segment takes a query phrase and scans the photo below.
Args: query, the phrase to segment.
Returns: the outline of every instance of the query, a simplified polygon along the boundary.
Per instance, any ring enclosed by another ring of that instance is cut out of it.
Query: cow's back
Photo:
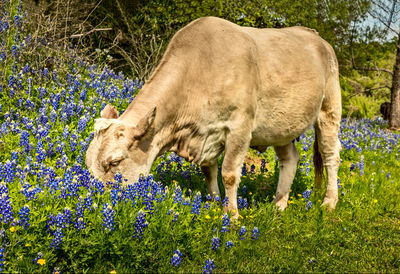
[[[313,30],[300,27],[292,27],[280,29],[263,29],[245,28],[257,45],[258,53],[257,59],[260,73],[260,87],[257,93],[257,104],[256,127],[253,133],[252,145],[278,145],[286,143],[300,135],[315,122],[325,94],[325,86],[328,78],[337,72],[336,58],[332,48]]]
[[[325,42],[313,32],[299,28],[273,29],[260,29],[241,27],[225,20],[213,17],[206,17],[196,20],[177,32],[170,42],[158,67],[125,113],[135,112],[138,118],[145,114],[139,109],[143,106],[156,103],[157,109],[156,127],[165,127],[169,124],[175,134],[173,142],[183,142],[179,146],[184,147],[188,155],[195,154],[192,158],[199,162],[220,155],[226,134],[233,131],[238,127],[250,127],[253,138],[251,145],[278,145],[293,139],[306,130],[315,120],[322,102],[330,54]]]

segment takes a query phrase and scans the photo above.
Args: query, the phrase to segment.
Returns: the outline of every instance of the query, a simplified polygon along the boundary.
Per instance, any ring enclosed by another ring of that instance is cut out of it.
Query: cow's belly
[[[285,103],[275,102],[266,102],[265,104],[259,103],[257,111],[255,125],[252,134],[251,146],[282,146],[288,144],[307,130],[315,123],[322,103],[322,94],[314,96],[314,100],[310,100],[306,103],[301,101],[291,100],[293,102],[281,101]]]
[[[279,126],[274,123],[265,123],[258,125],[252,133],[252,138],[250,146],[255,147],[278,146],[282,146],[288,144],[303,133],[310,128],[313,123],[312,121],[307,122],[309,123],[304,123],[296,125],[290,124],[281,123]]]

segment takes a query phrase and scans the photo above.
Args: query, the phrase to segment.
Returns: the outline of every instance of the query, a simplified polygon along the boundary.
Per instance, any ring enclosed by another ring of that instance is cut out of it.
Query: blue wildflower
[[[145,214],[141,209],[138,213],[138,217],[137,215],[136,220],[134,227],[135,225],[135,231],[133,236],[136,237],[140,239],[142,239],[143,235],[143,228],[147,227],[148,224],[145,219]]]
[[[0,222],[4,223],[5,224],[9,223],[13,218],[12,206],[11,201],[9,195],[8,188],[5,182],[1,182],[0,185]]]
[[[212,259],[207,259],[203,268],[203,273],[209,274],[213,273],[212,272],[215,268],[214,260]]]
[[[246,228],[245,226],[242,226],[239,232],[239,239],[241,240],[245,240]]]
[[[201,194],[202,193],[198,192],[196,194],[192,205],[191,214],[199,215],[200,214],[201,204]]]
[[[252,231],[252,233],[251,238],[255,240],[257,240],[259,237],[259,231],[258,227],[254,227]]]
[[[24,229],[27,229],[30,225],[29,223],[30,219],[29,215],[30,211],[29,205],[24,205],[21,209],[19,213],[20,217],[20,221],[19,225],[24,227]]]
[[[306,205],[306,210],[308,210],[312,208],[312,202],[310,201],[308,201]]]
[[[3,269],[4,264],[2,263],[5,261],[4,257],[4,253],[5,249],[1,247],[0,248],[0,272],[1,272],[5,271]]]
[[[212,239],[212,243],[211,250],[217,250],[219,248],[220,244],[220,240],[219,238],[214,236]]]
[[[103,205],[103,210],[101,211],[103,215],[103,226],[104,230],[108,231],[112,231],[114,228],[114,222],[115,214],[115,210],[113,210],[110,204],[107,203]]]
[[[182,195],[182,191],[180,187],[181,186],[176,186],[174,193],[174,203],[182,203],[182,199],[183,199]]]
[[[233,245],[233,242],[230,240],[226,242],[226,248],[229,249],[232,247],[233,247],[234,243]]]
[[[245,176],[247,172],[246,166],[245,162],[242,167],[241,175],[244,176]]]
[[[229,231],[230,223],[230,218],[228,214],[224,214],[222,218],[222,227],[221,232],[223,233]]]
[[[177,267],[181,264],[182,260],[182,256],[183,256],[179,249],[178,249],[176,250],[175,250],[173,255],[171,259],[171,265]]]
[[[63,236],[62,230],[61,228],[57,228],[54,233],[54,238],[50,246],[52,247],[50,248],[60,249],[60,247],[61,247],[64,235]]]

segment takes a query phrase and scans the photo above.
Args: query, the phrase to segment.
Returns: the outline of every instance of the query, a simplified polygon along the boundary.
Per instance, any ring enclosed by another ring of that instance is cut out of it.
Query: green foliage
[[[373,118],[380,115],[379,111],[381,103],[383,103],[383,101],[382,100],[378,100],[372,97],[362,96],[358,95],[358,96],[351,97],[348,101],[348,104],[343,106],[343,115],[344,117],[367,118]]]

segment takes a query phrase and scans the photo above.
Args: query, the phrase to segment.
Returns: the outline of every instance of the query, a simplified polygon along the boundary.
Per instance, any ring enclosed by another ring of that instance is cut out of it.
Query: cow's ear
[[[115,119],[119,117],[118,111],[117,111],[116,107],[113,106],[109,104],[105,106],[105,107],[101,112],[101,118],[111,119]]]
[[[133,138],[135,139],[139,139],[145,135],[146,133],[150,128],[154,122],[156,114],[156,107],[155,107],[150,111],[141,119],[137,125],[133,130]]]

